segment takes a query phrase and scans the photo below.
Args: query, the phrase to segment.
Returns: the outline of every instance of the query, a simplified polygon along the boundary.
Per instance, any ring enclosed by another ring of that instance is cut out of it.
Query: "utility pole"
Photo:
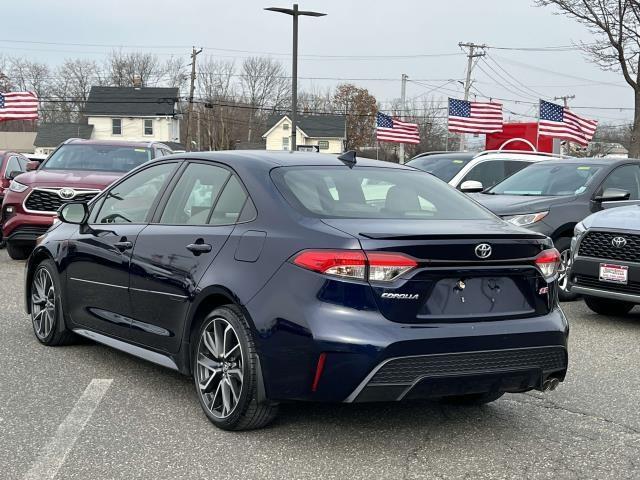
[[[191,152],[191,128],[193,109],[193,100],[195,87],[196,71],[196,56],[201,53],[203,49],[201,48],[196,50],[195,45],[192,49],[191,58],[192,58],[191,67],[190,91],[189,95],[188,104],[188,108],[186,126],[186,150]]]
[[[310,11],[302,11],[298,9],[298,4],[294,4],[292,9],[273,7],[265,8],[264,10],[282,13],[292,16],[293,20],[293,37],[292,60],[292,91],[291,114],[291,138],[290,145],[291,151],[297,151],[297,73],[298,51],[298,20],[299,16],[307,16],[318,17],[325,16],[325,13]]]
[[[403,121],[406,110],[406,83],[409,75],[402,74],[401,79],[401,108],[400,117]],[[399,152],[399,163],[404,165],[405,161],[405,147],[404,143],[400,143]]]
[[[474,64],[474,58],[479,58],[485,55],[484,49],[488,47],[484,44],[480,45],[471,42],[463,43],[461,42],[458,44],[461,49],[468,48],[469,50],[467,56],[468,60],[464,88],[464,100],[468,102],[470,90],[472,83],[471,75]],[[460,141],[460,151],[465,151],[465,134],[461,134]],[[476,49],[480,49],[481,51],[476,53]]]
[[[563,95],[565,96],[560,96],[554,97],[554,100],[563,100],[563,103],[564,107],[568,107],[568,100],[575,99],[575,95]]]

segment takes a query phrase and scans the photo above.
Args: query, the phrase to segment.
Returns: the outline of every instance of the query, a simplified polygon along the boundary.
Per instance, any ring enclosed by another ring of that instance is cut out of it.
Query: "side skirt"
[[[73,329],[73,332],[79,335],[137,357],[167,368],[178,371],[179,369],[174,360],[167,356],[144,348],[121,341],[95,332],[84,329]]]

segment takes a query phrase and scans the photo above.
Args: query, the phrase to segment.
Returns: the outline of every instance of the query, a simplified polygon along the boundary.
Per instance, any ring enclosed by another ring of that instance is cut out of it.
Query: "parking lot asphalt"
[[[430,402],[350,405],[284,404],[275,423],[263,430],[231,434],[217,429],[202,414],[190,379],[102,346],[88,343],[69,347],[47,348],[37,343],[22,305],[23,263],[11,261],[3,249],[0,253],[0,447],[0,479],[31,478],[51,458],[55,467],[45,471],[59,479],[145,478],[260,479],[376,479],[380,478],[487,479],[529,478],[536,479],[613,479],[640,478],[640,307],[626,317],[613,318],[595,315],[580,301],[562,305],[571,323],[569,371],[567,381],[554,392],[508,395],[485,407],[452,407]],[[99,401],[93,405],[66,451],[56,451],[57,439],[69,440],[67,426],[77,420],[78,402],[94,379],[106,380]]]

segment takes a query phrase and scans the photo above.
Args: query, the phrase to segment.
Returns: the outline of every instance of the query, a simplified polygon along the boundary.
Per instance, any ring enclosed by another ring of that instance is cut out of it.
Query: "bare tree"
[[[107,80],[109,85],[121,87],[129,87],[133,85],[135,78],[139,76],[143,86],[155,86],[162,82],[165,70],[158,59],[156,55],[150,53],[136,52],[124,52],[115,50],[110,53],[105,66]]]
[[[312,89],[305,91],[301,91],[298,95],[297,101],[299,110],[304,114],[325,113],[333,113],[335,109],[333,102],[333,93],[328,86],[325,90],[317,89],[312,88]]]
[[[262,125],[269,112],[274,113],[285,108],[289,104],[291,88],[290,79],[281,63],[270,58],[264,57],[249,57],[243,61],[241,68],[240,82],[242,91],[243,101],[253,107],[250,113],[247,141],[251,142],[254,129],[256,125]]]
[[[51,111],[49,117],[49,121],[74,122],[83,120],[82,115],[91,87],[95,85],[103,85],[105,81],[100,68],[95,61],[82,59],[67,59],[64,63],[56,68],[54,80],[50,84],[50,94],[51,98],[47,104],[47,110]]]
[[[367,89],[360,88],[352,84],[343,84],[337,86],[333,97],[334,110],[346,114],[346,149],[360,148],[370,146],[374,144],[375,122],[375,116],[378,109],[375,97],[369,93]]]
[[[640,157],[640,2],[636,0],[537,0],[537,4],[543,6],[554,6],[563,14],[567,14],[586,26],[596,37],[596,42],[582,45],[583,49],[594,62],[606,70],[620,71],[626,81],[634,91],[635,106],[634,119],[629,148],[630,156]]]

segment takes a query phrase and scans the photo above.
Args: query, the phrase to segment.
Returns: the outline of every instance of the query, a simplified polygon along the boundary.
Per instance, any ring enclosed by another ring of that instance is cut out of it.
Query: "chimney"
[[[139,74],[135,74],[133,77],[133,87],[136,89],[140,89],[142,86],[142,79],[140,75]]]

